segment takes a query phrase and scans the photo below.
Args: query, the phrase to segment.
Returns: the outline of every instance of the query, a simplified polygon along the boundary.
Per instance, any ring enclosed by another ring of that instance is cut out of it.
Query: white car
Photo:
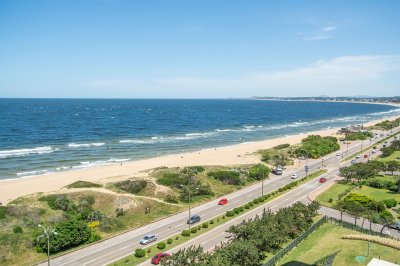
[[[374,154],[376,153],[376,150],[374,150],[370,151]]]
[[[156,235],[152,234],[147,234],[149,235],[145,235],[143,239],[140,240],[140,244],[145,245],[146,245],[157,240],[157,239]]]
[[[357,155],[356,158],[356,159],[360,159],[361,157],[361,155]]]
[[[298,174],[294,173],[296,174],[292,174],[291,177],[293,179],[297,179],[298,178]]]
[[[341,153],[337,153],[336,156],[339,156],[337,157],[341,156]]]

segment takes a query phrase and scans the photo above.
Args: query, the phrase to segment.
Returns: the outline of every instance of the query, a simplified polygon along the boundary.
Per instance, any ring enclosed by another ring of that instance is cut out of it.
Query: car
[[[368,158],[368,154],[364,154],[363,158],[364,156],[364,158]]]
[[[361,155],[357,155],[356,158],[356,159],[360,159],[361,157]]]
[[[390,228],[400,230],[400,221],[398,222],[397,222],[393,224],[389,225]]]
[[[373,149],[377,149],[377,146],[373,146]]]
[[[278,168],[274,168],[272,171],[273,174],[278,175],[282,175],[283,171],[282,169]]]
[[[170,253],[162,252],[164,253],[159,253],[154,256],[153,257],[151,261],[152,264],[158,265],[161,261],[163,259],[172,255]]]
[[[385,144],[384,143],[382,147],[384,148],[388,145]]]
[[[341,153],[337,153],[336,156],[340,157],[341,155]]]
[[[352,160],[351,161],[352,164],[356,164],[358,162],[354,159]]]
[[[296,174],[292,174],[291,177],[293,179],[297,179],[298,178],[298,174],[294,173]]]
[[[199,215],[193,215],[187,220],[187,224],[193,224],[199,222],[200,222],[201,219]]]
[[[325,178],[320,178],[319,182],[322,183],[324,183],[328,180]]]
[[[222,198],[218,203],[218,205],[224,205],[228,203],[228,200],[226,198]]]
[[[143,239],[140,240],[140,244],[145,245],[146,245],[157,240],[157,239],[156,235],[152,234],[147,234],[149,235],[145,235]]]
[[[378,151],[375,150],[370,151],[373,153],[371,154],[374,154]]]

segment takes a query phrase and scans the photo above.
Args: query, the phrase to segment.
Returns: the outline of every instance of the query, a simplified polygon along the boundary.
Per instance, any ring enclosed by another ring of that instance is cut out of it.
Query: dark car
[[[187,224],[193,224],[199,222],[200,222],[201,219],[199,215],[193,215],[190,217],[191,218],[187,220]]]
[[[395,229],[400,230],[400,222],[396,222],[396,223],[389,225],[389,227]]]
[[[170,254],[168,253],[159,253],[157,254],[152,258],[151,263],[157,265],[161,262],[162,259],[170,256]]]

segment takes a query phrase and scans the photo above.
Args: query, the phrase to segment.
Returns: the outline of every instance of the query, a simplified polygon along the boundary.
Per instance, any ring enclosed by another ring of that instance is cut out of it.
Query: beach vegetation
[[[252,166],[249,170],[249,177],[255,180],[261,180],[267,178],[269,174],[271,171],[269,167],[265,165],[261,164],[259,164]]]
[[[373,126],[372,128],[376,129],[389,130],[390,130],[396,127],[400,126],[400,118],[398,118],[392,121],[386,120],[378,123]]]
[[[330,136],[322,137],[318,135],[309,135],[308,137],[303,139],[300,147],[296,148],[293,152],[299,157],[303,157],[316,159],[340,149],[340,146],[338,142],[337,138]]]
[[[364,131],[360,132],[355,132],[346,134],[345,139],[346,140],[351,141],[360,140],[364,140],[369,139],[373,137],[373,133],[369,131]]]
[[[209,172],[207,175],[210,177],[212,177],[221,181],[225,184],[238,185],[242,185],[245,181],[245,179],[241,177],[240,173],[238,172],[233,171],[221,170],[222,171],[217,171]]]
[[[261,161],[270,165],[277,166],[284,166],[293,165],[294,162],[293,157],[293,148],[288,144],[281,144],[271,149],[261,150],[259,152],[261,156]]]
[[[166,201],[164,202],[173,203],[177,203],[179,202],[179,198],[175,195],[170,193],[171,194],[167,194],[164,199]]]
[[[6,207],[4,206],[0,206],[0,219],[4,219],[6,216]]]
[[[136,194],[143,190],[148,184],[149,183],[145,180],[141,179],[142,180],[126,180],[115,183],[115,186],[122,190],[127,192],[129,193]]]
[[[284,144],[281,144],[274,147],[273,148],[273,149],[280,150],[285,149],[290,147],[290,144],[286,144],[288,143]]]
[[[82,181],[80,180],[66,186],[66,188],[70,189],[75,188],[99,188],[103,186],[100,184],[90,182],[86,181]]]

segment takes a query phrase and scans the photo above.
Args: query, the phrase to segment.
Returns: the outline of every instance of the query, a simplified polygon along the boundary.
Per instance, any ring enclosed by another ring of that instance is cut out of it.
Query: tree
[[[396,171],[400,170],[400,162],[398,161],[393,161],[395,160],[386,162],[385,166],[385,170],[389,171],[392,173],[392,177],[394,175],[394,171]]]
[[[387,210],[385,210],[379,213],[379,223],[383,226],[381,230],[381,234],[382,233],[384,228],[388,226],[394,222],[394,218],[392,214]]]
[[[249,177],[254,179],[257,180],[261,180],[268,176],[270,172],[270,169],[266,166],[262,164],[257,164],[249,169]]]

